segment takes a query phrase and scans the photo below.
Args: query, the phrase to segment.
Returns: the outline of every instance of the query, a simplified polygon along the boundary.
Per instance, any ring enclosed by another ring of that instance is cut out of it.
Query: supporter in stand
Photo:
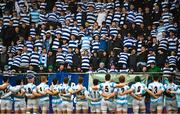
[[[95,60],[90,59],[95,51],[98,53],[96,58],[100,58],[100,62],[104,62],[107,69],[109,68],[109,56],[111,51],[114,51],[116,57],[126,47],[130,48],[128,50],[134,49],[137,53],[133,54],[137,56],[137,66],[133,66],[134,71],[142,71],[143,67],[149,64],[148,61],[149,61],[147,51],[152,48],[156,55],[156,59],[155,64],[160,68],[164,67],[162,63],[166,59],[172,63],[172,56],[177,56],[176,62],[179,62],[179,47],[180,43],[178,39],[179,35],[178,21],[179,5],[177,0],[171,1],[142,1],[141,5],[138,1],[126,1],[128,0],[118,1],[119,0],[105,2],[104,0],[95,2],[95,1],[90,2],[86,1],[56,1],[54,0],[50,2],[44,0],[36,2],[37,0],[32,1],[26,0],[20,0],[16,1],[8,0],[4,0],[0,6],[0,36],[3,42],[3,45],[6,49],[3,56],[7,56],[9,52],[14,53],[6,59],[10,61],[3,61],[2,69],[4,65],[9,65],[11,68],[10,62],[13,57],[17,63],[12,65],[14,69],[18,72],[19,68],[18,61],[23,61],[22,68],[24,73],[26,71],[28,64],[33,65],[34,70],[39,69],[39,64],[42,62],[46,70],[49,65],[52,65],[57,68],[62,64],[55,64],[56,60],[57,51],[60,47],[62,50],[62,54],[66,54],[65,61],[65,68],[72,71],[87,72],[89,68],[85,70],[80,69],[81,66],[76,65],[81,63],[70,57],[76,57],[75,50],[88,50],[90,60],[88,64],[92,66],[93,70],[97,70],[97,66],[92,65]],[[21,51],[25,45],[29,56],[31,56],[29,60],[24,61],[25,53]],[[123,61],[126,65],[128,69],[132,69],[128,63],[129,55],[127,60]],[[122,62],[122,58],[119,58],[119,64],[113,64],[117,67],[121,66]],[[47,59],[47,64],[45,64],[42,58],[46,58],[45,54],[48,54]],[[38,48],[38,54],[36,54],[32,49],[36,47]],[[35,62],[39,55],[42,60],[39,62]],[[178,65],[173,65],[173,69],[177,70]],[[163,53],[159,52],[157,54],[157,49],[161,49]],[[101,58],[101,52],[107,53]],[[162,61],[158,57],[162,55],[163,57]],[[68,48],[72,48],[70,53],[68,52]],[[82,53],[77,57],[82,58]],[[42,53],[43,48],[47,51]],[[22,56],[22,60],[17,57]],[[171,54],[172,51],[177,54]],[[117,63],[118,59],[113,62]],[[8,6],[12,5],[12,7]]]

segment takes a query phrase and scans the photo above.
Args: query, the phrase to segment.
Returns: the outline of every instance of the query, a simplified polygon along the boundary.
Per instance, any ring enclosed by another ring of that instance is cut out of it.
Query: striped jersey
[[[105,93],[109,95],[114,92],[116,84],[113,82],[107,81],[105,82],[100,84],[99,86],[100,90],[100,94]],[[111,98],[107,100],[109,100],[109,101],[113,102],[113,98]],[[104,96],[103,99],[105,99]]]
[[[109,26],[110,26],[113,20],[113,13],[108,13],[107,17],[106,18],[106,25]]]
[[[3,15],[3,25],[7,27],[9,24],[10,19],[11,21],[11,16],[9,15]]]
[[[33,91],[36,87],[36,85],[32,83],[29,83],[25,85],[24,84],[25,94],[27,97],[30,97],[34,95],[32,93]]]
[[[13,27],[18,27],[19,25],[20,20],[19,19],[18,17],[12,17],[11,19],[13,22]]]
[[[89,96],[93,99],[97,99],[96,103],[95,101],[90,101],[91,105],[94,106],[100,106],[101,105],[101,101],[102,97],[100,94],[100,90],[99,89],[95,90],[90,87],[88,92]]]
[[[42,24],[46,22],[46,15],[44,13],[40,12],[39,15],[39,24]]]
[[[52,43],[52,50],[57,51],[60,46],[60,40],[57,38],[55,38]]]
[[[118,28],[114,27],[110,27],[109,30],[109,34],[115,36],[117,36],[118,32]]]
[[[36,28],[30,28],[29,33],[29,34],[34,40],[36,33]]]
[[[177,91],[178,89],[178,85],[177,85],[173,83],[167,83],[169,84],[165,84],[164,87],[165,90],[173,91]],[[173,101],[173,97],[177,96],[174,94],[170,94],[171,97],[166,96],[166,100],[169,101]]]
[[[153,82],[148,85],[148,89],[150,89],[155,95],[158,91],[162,91],[160,90],[164,91],[164,87],[162,83],[157,82]],[[155,102],[162,102],[163,98],[161,95],[160,98],[159,96],[156,100],[154,97],[151,97],[151,101],[152,103]]]
[[[106,27],[101,27],[100,30],[100,36],[107,35],[108,33],[108,28]]]
[[[123,43],[124,46],[130,48],[134,46],[136,46],[136,40],[134,38],[130,37],[125,37]]]
[[[178,41],[177,54],[177,56],[180,57],[180,38]]]
[[[80,41],[76,40],[70,40],[69,43],[69,48],[77,48],[78,46],[78,42]]]
[[[144,41],[139,41],[141,40],[137,41],[137,42],[136,46],[137,52],[138,55],[141,51],[141,47],[145,44]]]
[[[93,12],[87,12],[86,16],[87,14],[87,22],[92,26],[96,21],[97,15]]]
[[[62,48],[62,52],[66,54],[68,53],[68,44],[64,44],[60,47]]]
[[[138,26],[139,25],[143,23],[143,17],[142,13],[137,13],[135,18],[135,22]]]
[[[29,52],[32,52],[33,50],[33,42],[31,41],[26,41],[25,44],[27,48],[28,53]],[[34,35],[34,37],[35,37],[35,36]]]
[[[69,40],[70,38],[71,32],[70,28],[66,26],[67,27],[63,27],[61,33],[62,31],[62,39],[64,39]]]
[[[77,102],[80,101],[87,101],[86,97],[85,99],[80,98],[83,96],[87,96],[88,94],[86,87],[84,87],[83,90],[80,91],[76,93],[76,98]],[[79,86],[80,85],[76,85],[75,89],[78,90]]]
[[[121,12],[117,11],[114,13],[113,21],[117,23],[120,23],[121,16]]]
[[[45,94],[47,90],[50,90],[49,85],[48,85],[45,83],[41,83],[35,88],[37,88],[37,92],[41,94]],[[45,101],[49,101],[49,94],[48,96],[47,94],[39,98],[40,102]],[[33,91],[35,91],[34,89]]]
[[[72,91],[72,88],[67,84],[63,84],[61,89],[61,93],[66,95],[62,96],[62,100],[65,101],[72,101],[72,94],[70,94],[70,91]]]
[[[175,65],[176,67],[177,60],[177,56],[168,56],[167,58],[167,62],[171,65]]]
[[[128,15],[127,16],[127,20],[130,22],[135,22],[136,18],[136,13],[133,11],[129,11]]]
[[[40,54],[37,52],[32,52],[30,56],[30,65],[34,65],[38,66],[40,62]]]
[[[30,54],[26,52],[25,52],[21,54],[21,65],[29,65],[30,59]]]
[[[20,67],[21,61],[21,56],[20,55],[16,55],[13,59],[13,66]]]
[[[8,68],[11,69],[13,64],[13,58],[8,58]]]
[[[130,86],[123,86],[125,87],[117,88],[115,89],[116,95],[116,100],[115,98],[116,104],[127,104],[128,103],[127,99],[128,95],[121,95],[118,93],[122,93],[130,88],[128,87]]]
[[[166,50],[168,49],[168,39],[166,38],[162,38],[159,42],[159,47],[158,48]]]
[[[172,13],[167,12],[162,14],[162,19],[164,23],[164,24],[168,24],[170,19],[172,18]]]
[[[46,53],[42,53],[40,56],[40,64],[44,66],[44,67],[48,67],[47,66],[48,55]]]
[[[131,90],[132,89],[134,94],[137,95],[141,95],[145,94],[145,89],[147,89],[147,86],[145,84],[140,82],[137,82],[131,86]]]
[[[74,64],[73,63],[73,58],[72,60],[73,54],[72,53],[68,53],[67,55],[66,53],[65,62],[66,63],[70,65]]]
[[[153,54],[148,54],[147,59],[147,67],[149,67],[151,63],[156,63],[156,56]]]
[[[81,64],[81,69],[89,69],[90,65],[90,60],[89,56],[82,56],[81,61],[82,59]]]
[[[171,51],[176,51],[177,47],[178,38],[176,37],[172,38],[168,38],[168,45],[169,43],[168,50]]]
[[[99,73],[107,73],[107,69],[105,68],[98,68],[97,71]]]
[[[92,46],[92,51],[98,51],[99,50],[100,42],[99,40],[93,40],[91,44]]]
[[[10,85],[5,88],[7,89],[2,90],[2,91],[1,99],[6,100],[11,100],[11,95],[9,95],[7,96],[6,95],[9,94],[10,90],[11,91],[12,86]],[[6,97],[2,98],[4,95]]]
[[[43,46],[43,40],[41,39],[36,39],[34,43],[34,47],[37,47],[39,51],[41,51]]]
[[[57,52],[56,55],[56,63],[60,64],[64,64],[65,62],[65,60],[66,54],[59,52]]]
[[[82,18],[83,14],[82,12],[78,12],[75,17],[76,20],[78,24],[76,25],[81,26],[82,25],[82,21],[83,17]]]
[[[168,67],[164,67],[162,70],[163,72],[163,76],[169,76],[173,73],[175,72],[173,68],[171,67],[172,68]]]
[[[24,100],[25,102],[25,96],[18,96],[14,95],[14,99],[15,101],[19,101]],[[20,89],[16,92],[17,94],[20,93],[25,92],[25,90],[26,89],[22,88]],[[18,88],[22,85],[17,85],[12,88]]]
[[[90,45],[92,38],[88,36],[84,36],[86,37],[82,37],[81,40],[81,49],[85,49],[89,50],[91,46]]]
[[[119,59],[118,63],[125,64],[126,66],[130,55],[130,54],[125,52],[121,52],[118,57],[119,57]]]
[[[54,12],[50,13],[46,14],[45,18],[46,16],[46,21],[52,22],[56,22],[54,23],[58,22],[59,17],[57,13]]]
[[[20,22],[22,23],[23,22],[27,24],[31,23],[30,22],[30,17],[29,13],[22,13],[24,12],[20,13],[20,18],[21,16]]]
[[[58,92],[58,94],[54,96],[52,96],[52,104],[61,104],[62,103],[62,99],[60,98],[59,94],[61,91],[61,86],[59,85],[54,85],[50,87],[50,90],[53,90]]]
[[[108,73],[118,73],[118,70],[116,69],[108,69]]]
[[[120,25],[124,25],[126,21],[126,16],[128,16],[124,13],[121,14]]]

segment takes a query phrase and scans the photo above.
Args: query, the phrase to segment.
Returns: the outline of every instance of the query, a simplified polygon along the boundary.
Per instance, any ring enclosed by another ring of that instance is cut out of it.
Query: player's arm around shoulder
[[[0,90],[2,90],[6,89],[9,85],[9,83],[5,83],[1,85],[0,86]]]
[[[180,86],[178,85],[174,85],[176,86],[174,91],[170,91],[170,93],[176,94],[180,94]]]
[[[44,96],[42,94],[38,92],[38,87],[37,86],[33,88],[32,93],[35,97],[39,97]]]
[[[162,95],[164,91],[164,87],[162,83],[160,83],[160,91],[159,89],[155,95],[157,96],[161,96]]]
[[[128,82],[123,82],[125,83],[120,83],[116,84],[116,87],[120,88],[125,86],[128,85]]]
[[[54,89],[54,87],[52,87],[52,84],[50,88],[50,89],[52,93],[53,94],[50,94],[54,96],[59,94],[60,92],[60,87],[58,85],[58,88]],[[55,85],[53,85],[53,86],[54,86]]]
[[[133,84],[130,89],[129,85],[127,90],[126,90],[122,93],[119,94],[121,95],[130,94],[131,96],[131,92],[132,94],[135,89],[134,84]]]

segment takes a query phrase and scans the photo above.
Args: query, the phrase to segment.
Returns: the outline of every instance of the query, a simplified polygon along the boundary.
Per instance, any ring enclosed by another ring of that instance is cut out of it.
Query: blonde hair
[[[41,76],[41,82],[45,82],[47,79],[47,77],[45,76]]]

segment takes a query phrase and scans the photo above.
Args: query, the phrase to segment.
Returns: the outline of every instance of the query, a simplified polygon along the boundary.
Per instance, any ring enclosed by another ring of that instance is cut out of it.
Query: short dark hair
[[[64,78],[64,82],[66,85],[69,81],[69,78],[67,77]]]
[[[105,79],[106,81],[110,81],[111,75],[110,74],[106,74]]]
[[[55,86],[58,82],[58,79],[56,78],[54,80],[53,78],[53,83]]]
[[[135,82],[141,82],[141,80],[140,76],[136,76],[135,78]]]
[[[98,79],[93,79],[93,83],[94,85],[98,85],[99,81]]]
[[[16,81],[16,85],[21,85],[22,80],[21,79],[17,79]]]
[[[125,81],[125,76],[124,75],[120,75],[119,80],[120,83],[124,83]]]
[[[84,80],[83,77],[79,77],[78,82],[78,83],[82,84]]]
[[[158,76],[157,74],[153,76],[153,80],[158,81],[159,79],[159,74]]]
[[[173,82],[174,78],[175,77],[171,76],[169,78],[168,76],[168,80],[171,84]]]
[[[5,82],[9,81],[9,79],[6,75],[4,78],[3,76],[3,82]]]

